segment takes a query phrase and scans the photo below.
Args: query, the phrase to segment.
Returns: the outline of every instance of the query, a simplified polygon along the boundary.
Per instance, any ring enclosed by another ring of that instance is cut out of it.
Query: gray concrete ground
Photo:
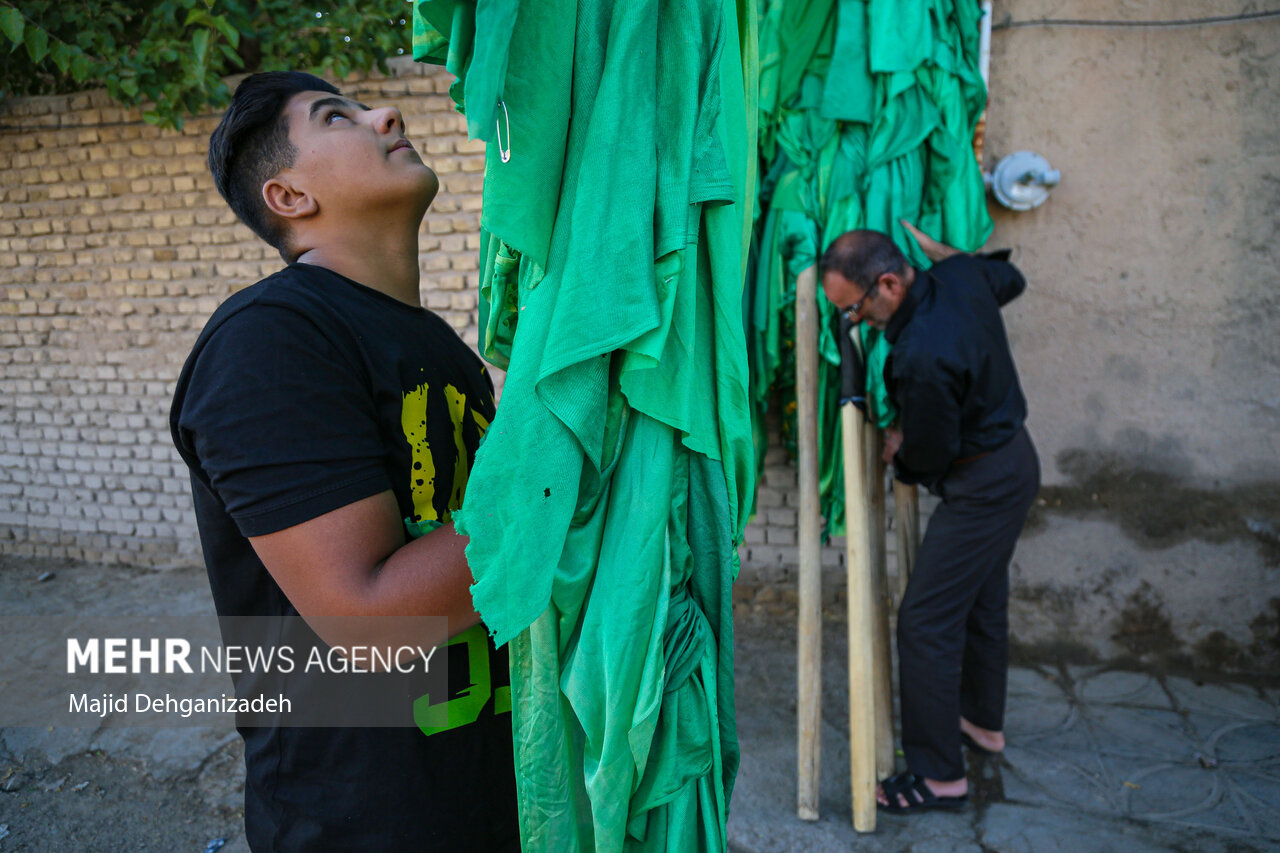
[[[880,814],[876,833],[860,836],[850,827],[843,624],[833,611],[825,634],[822,817],[813,824],[795,818],[795,694],[793,609],[768,593],[741,596],[738,613],[738,721],[743,758],[729,824],[732,851],[1002,851],[1256,851],[1280,849],[1280,691],[1276,684],[1244,683],[1042,661],[1025,662],[1012,670],[1005,756],[970,761],[972,803],[964,812],[898,816]],[[198,570],[151,572],[62,562],[0,558],[0,640],[8,651],[0,661],[0,767],[0,851],[214,851],[244,853],[240,807],[243,769],[239,742],[229,724],[193,727],[66,727],[55,714],[35,725],[9,726],[26,709],[68,692],[66,671],[59,669],[66,636],[115,622],[146,626],[156,636],[213,630],[204,578]]]
[[[965,811],[904,815],[878,814],[876,833],[860,836],[851,826],[844,625],[830,618],[824,641],[824,685],[821,820],[810,824],[796,819],[794,642],[787,608],[774,607],[771,614],[752,609],[738,618],[738,720],[743,759],[730,822],[731,848],[746,853],[781,851],[960,851],[1014,853],[1106,851],[1129,853],[1280,850],[1280,691],[1275,685],[1203,680],[1160,673],[1073,666],[1053,661],[1025,662],[1010,671],[1005,755],[985,759],[968,752],[971,803]]]

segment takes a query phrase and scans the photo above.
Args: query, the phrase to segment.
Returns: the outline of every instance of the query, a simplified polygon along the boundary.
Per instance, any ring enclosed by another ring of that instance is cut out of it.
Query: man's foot
[[[959,809],[967,803],[967,778],[950,781],[929,780],[909,770],[884,779],[877,788],[877,799],[880,809],[893,813],[941,809]]]
[[[1005,747],[1005,737],[1001,731],[993,731],[976,726],[961,716],[960,723],[962,741],[971,748],[981,753],[994,755],[1003,751]]]

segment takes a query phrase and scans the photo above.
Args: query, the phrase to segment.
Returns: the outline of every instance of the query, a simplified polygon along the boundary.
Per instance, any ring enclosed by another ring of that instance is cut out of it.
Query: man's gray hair
[[[832,271],[837,272],[851,282],[868,291],[884,273],[906,274],[908,260],[889,236],[881,232],[867,229],[858,229],[842,234],[825,250],[820,262],[820,270],[822,274]]]

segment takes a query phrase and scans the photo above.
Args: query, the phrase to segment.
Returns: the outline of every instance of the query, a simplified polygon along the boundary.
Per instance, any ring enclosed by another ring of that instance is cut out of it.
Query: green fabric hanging
[[[469,133],[487,141],[482,227],[481,352],[508,371],[502,401],[472,469],[466,504],[454,520],[467,536],[475,604],[498,643],[510,643],[513,723],[522,842],[527,851],[722,850],[738,754],[734,717],[730,589],[755,483],[741,301],[754,177],[755,80],[753,0],[505,0],[416,0],[414,57],[445,65],[459,77],[451,92],[468,117]]]
[[[775,400],[781,407],[783,443],[794,453],[794,280],[838,235],[857,227],[888,232],[919,269],[931,265],[898,220],[905,218],[939,240],[967,251],[979,248],[992,231],[980,169],[971,151],[974,129],[987,97],[977,67],[980,7],[970,0],[766,0],[761,20],[760,147],[762,175],[753,269],[745,299],[758,464],[765,452],[764,412]],[[828,534],[844,532],[843,483],[838,406],[839,366],[835,313],[819,289],[819,482]],[[883,429],[897,418],[883,383],[883,366],[890,348],[878,331],[864,327],[860,330],[868,362],[868,396],[871,419]]]

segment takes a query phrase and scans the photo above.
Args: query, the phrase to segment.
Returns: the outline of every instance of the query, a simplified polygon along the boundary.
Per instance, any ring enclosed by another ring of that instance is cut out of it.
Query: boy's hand
[[[912,234],[927,258],[935,263],[952,256],[961,253],[959,250],[941,243],[926,235],[905,219],[900,219],[900,223]]]

